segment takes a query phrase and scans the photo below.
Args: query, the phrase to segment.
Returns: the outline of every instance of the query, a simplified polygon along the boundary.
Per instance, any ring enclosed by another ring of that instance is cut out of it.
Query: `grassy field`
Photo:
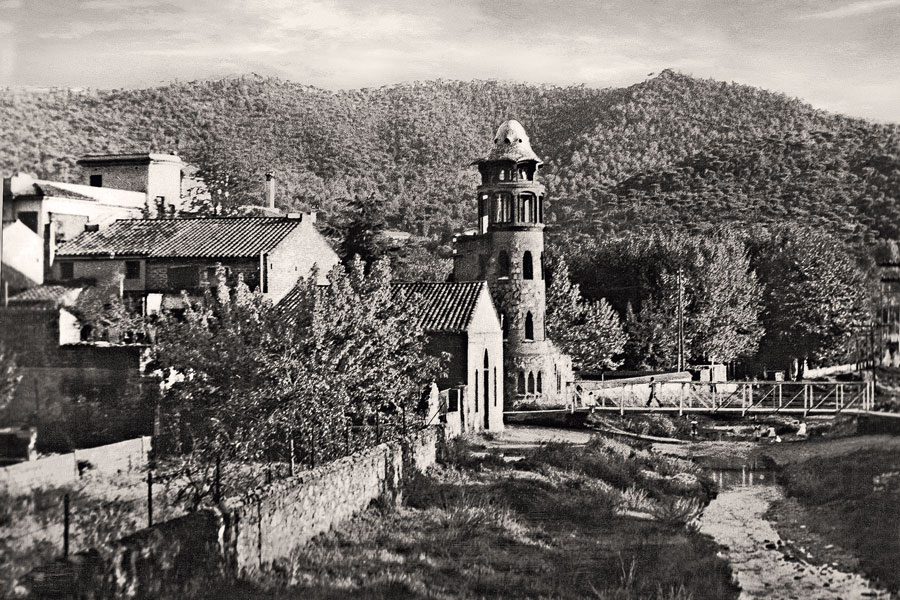
[[[690,462],[657,455],[642,447],[596,437],[586,447],[552,443],[504,457],[495,452],[473,453],[470,444],[455,444],[444,463],[409,481],[402,507],[374,507],[330,534],[317,538],[284,566],[278,579],[268,589],[245,584],[228,592],[230,598],[478,598],[482,597],[721,600],[738,597],[726,562],[716,557],[717,545],[694,529],[693,522],[716,489]]]
[[[900,438],[885,436],[865,436],[834,440],[826,442],[773,449],[773,458],[781,465],[779,480],[791,502],[795,502],[804,512],[802,521],[810,533],[808,543],[819,560],[828,560],[829,553],[840,552],[856,557],[860,570],[894,592],[900,591],[900,571],[897,567],[900,556]],[[776,508],[775,516],[786,529],[790,527],[791,521]],[[797,535],[797,530],[792,528],[788,535]]]

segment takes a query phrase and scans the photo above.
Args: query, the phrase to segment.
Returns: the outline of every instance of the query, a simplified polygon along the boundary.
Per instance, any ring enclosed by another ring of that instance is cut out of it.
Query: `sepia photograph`
[[[900,600],[900,0],[266,0],[0,0],[0,599],[65,600],[479,600]]]

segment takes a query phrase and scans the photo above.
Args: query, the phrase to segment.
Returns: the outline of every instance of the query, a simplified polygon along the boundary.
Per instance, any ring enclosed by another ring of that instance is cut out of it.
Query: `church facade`
[[[477,187],[478,229],[474,232],[456,236],[454,242],[454,280],[459,281],[487,281],[502,325],[504,344],[504,392],[508,408],[526,405],[558,406],[569,403],[573,379],[571,359],[559,351],[545,335],[546,292],[544,262],[544,187],[536,180],[542,162],[532,150],[528,136],[520,123],[511,119],[500,126],[487,156],[472,163],[479,168],[482,183]]]

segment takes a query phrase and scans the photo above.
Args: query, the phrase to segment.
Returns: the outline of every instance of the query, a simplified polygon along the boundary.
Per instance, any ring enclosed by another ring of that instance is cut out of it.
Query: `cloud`
[[[808,19],[838,19],[857,16],[864,15],[896,7],[900,7],[900,0],[865,0],[846,5],[827,11],[806,15],[801,18]]]
[[[16,9],[21,8],[22,4],[22,0],[0,0],[0,9]]]

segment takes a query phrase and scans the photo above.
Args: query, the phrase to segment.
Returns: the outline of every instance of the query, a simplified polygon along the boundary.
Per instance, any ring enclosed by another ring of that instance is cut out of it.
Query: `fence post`
[[[289,467],[289,476],[293,477],[295,473],[295,451],[294,440],[292,435],[289,440],[289,450],[290,454]]]
[[[147,507],[148,523],[148,527],[153,527],[153,502],[152,489],[153,483],[152,474],[152,470],[148,468],[147,479]]]
[[[63,557],[67,558],[69,554],[69,544],[70,522],[70,497],[68,493],[64,495],[64,520],[63,543]]]

